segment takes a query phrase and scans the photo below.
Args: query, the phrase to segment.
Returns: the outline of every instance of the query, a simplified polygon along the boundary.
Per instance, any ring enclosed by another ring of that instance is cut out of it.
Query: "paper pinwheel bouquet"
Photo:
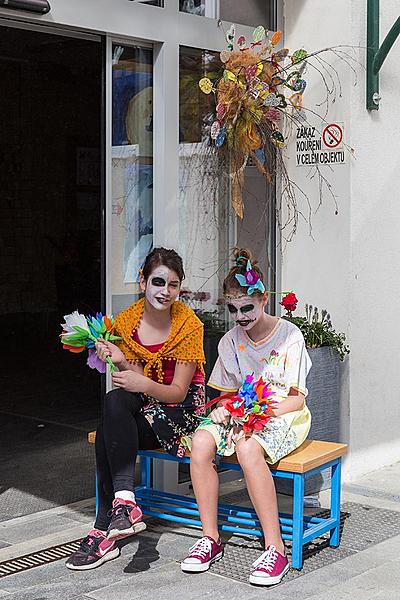
[[[113,342],[122,338],[113,334],[115,325],[115,321],[113,316],[107,316],[97,312],[95,317],[82,315],[78,311],[74,311],[72,314],[64,316],[65,323],[61,324],[62,328],[61,340],[63,348],[75,353],[79,353],[88,348],[88,356],[87,363],[90,368],[96,369],[101,373],[106,372],[106,365],[97,355],[95,351],[95,344],[98,338]],[[110,357],[107,357],[107,363],[109,364],[111,372],[115,372],[117,369]]]
[[[226,399],[222,401],[223,406],[230,412],[233,424],[241,426],[246,434],[255,431],[261,431],[272,417],[271,410],[277,403],[270,397],[274,395],[269,386],[262,378],[255,380],[253,375],[248,375],[244,381],[236,396]]]
[[[231,421],[229,426],[241,426],[246,434],[255,431],[261,431],[273,416],[271,410],[275,407],[276,401],[271,397],[275,394],[271,389],[269,384],[261,377],[256,381],[253,375],[248,375],[245,379],[241,387],[236,395],[228,398],[224,397],[221,403],[229,412],[231,416]],[[203,423],[209,424],[214,423],[209,417],[201,418]]]

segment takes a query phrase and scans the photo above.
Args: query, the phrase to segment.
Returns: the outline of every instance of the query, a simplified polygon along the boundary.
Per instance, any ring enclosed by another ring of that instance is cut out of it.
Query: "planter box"
[[[308,438],[317,440],[339,442],[340,407],[339,405],[340,397],[339,374],[340,359],[336,351],[329,347],[323,347],[312,349],[307,349],[313,364],[307,379],[308,395],[306,401],[312,417],[311,429]],[[329,469],[307,479],[305,489],[305,495],[314,494],[331,486]],[[285,480],[276,480],[277,492],[292,495],[292,482]]]
[[[219,342],[223,335],[224,334],[210,336],[205,331],[204,340],[204,348],[206,359],[205,371],[206,377],[206,382],[207,382],[211,374],[213,368],[218,357],[218,346]]]

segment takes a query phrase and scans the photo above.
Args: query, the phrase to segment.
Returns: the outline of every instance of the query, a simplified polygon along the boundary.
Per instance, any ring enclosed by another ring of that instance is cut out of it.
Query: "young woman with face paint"
[[[181,567],[184,572],[205,572],[212,563],[222,557],[223,550],[218,530],[217,511],[219,482],[215,464],[216,449],[225,446],[224,457],[235,453],[243,471],[250,498],[259,518],[264,534],[265,550],[253,566],[248,580],[255,585],[273,585],[280,582],[289,568],[280,531],[276,494],[269,466],[288,454],[303,443],[309,431],[311,420],[309,411],[305,404],[307,375],[311,365],[300,330],[290,322],[264,312],[268,299],[262,272],[257,267],[247,249],[240,249],[236,251],[235,264],[224,281],[224,294],[226,305],[235,325],[220,341],[217,360],[209,381],[209,386],[224,393],[236,394],[247,374],[254,374],[256,379],[262,376],[270,383],[277,405],[272,412],[273,417],[262,430],[246,436],[240,428],[233,430],[228,426],[230,414],[223,406],[217,407],[209,415],[215,423],[211,425],[201,425],[193,435],[191,453],[191,478],[202,522],[203,536],[190,550]]]
[[[109,356],[120,370],[112,375],[114,389],[106,394],[104,401],[103,420],[96,433],[96,455],[99,505],[94,526],[75,553],[67,560],[67,567],[76,570],[92,569],[118,556],[120,551],[115,541],[135,534],[145,529],[140,508],[135,502],[134,485],[135,462],[138,450],[161,448],[174,455],[183,456],[185,452],[184,440],[197,428],[199,415],[205,410],[204,377],[203,325],[191,309],[178,300],[181,285],[184,275],[181,257],[174,251],[156,247],[146,258],[140,278],[140,288],[145,296],[116,317],[116,333],[122,338],[118,345],[99,340],[96,345],[97,354],[104,362]]]

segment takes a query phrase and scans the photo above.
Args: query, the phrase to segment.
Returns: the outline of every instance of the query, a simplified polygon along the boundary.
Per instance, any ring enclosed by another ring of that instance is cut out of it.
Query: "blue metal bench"
[[[341,459],[346,454],[347,446],[343,444],[310,440],[306,440],[302,446],[291,454],[272,466],[271,471],[274,476],[293,480],[293,514],[280,513],[279,517],[283,539],[292,541],[292,568],[301,569],[303,562],[303,546],[330,531],[330,546],[337,547],[340,542]],[[190,463],[190,453],[180,459],[160,450],[153,451],[139,451],[141,466],[141,484],[135,490],[136,497],[144,514],[157,518],[188,525],[201,526],[197,504],[194,498],[166,492],[152,488],[152,463],[153,459]],[[330,513],[327,518],[304,516],[304,484],[306,478],[328,468],[331,469],[331,486]],[[262,533],[256,513],[249,508],[219,503],[218,514],[220,530],[262,537]],[[221,459],[220,465],[227,469],[241,471],[235,456]],[[92,433],[88,435],[90,443],[94,441],[96,435]]]

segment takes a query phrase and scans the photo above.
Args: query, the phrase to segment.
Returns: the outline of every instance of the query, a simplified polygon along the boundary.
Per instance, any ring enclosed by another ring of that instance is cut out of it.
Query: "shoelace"
[[[118,505],[112,509],[112,514],[116,516],[119,515],[124,512],[127,512],[126,507],[127,506]]]
[[[126,505],[120,504],[118,504],[110,510],[107,514],[110,517],[120,516],[124,512],[125,516],[129,516],[130,512],[129,508],[133,508]]]
[[[267,550],[253,563],[253,567],[260,568],[264,569],[269,572],[272,571],[278,557],[278,554],[274,546],[272,546]]]
[[[212,546],[211,542],[208,538],[204,537],[197,542],[189,549],[189,553],[190,555],[194,554],[199,556],[204,559],[207,554],[211,555]]]
[[[82,540],[80,544],[80,548],[83,552],[87,552],[96,551],[98,547],[102,540],[102,538],[88,535]]]

